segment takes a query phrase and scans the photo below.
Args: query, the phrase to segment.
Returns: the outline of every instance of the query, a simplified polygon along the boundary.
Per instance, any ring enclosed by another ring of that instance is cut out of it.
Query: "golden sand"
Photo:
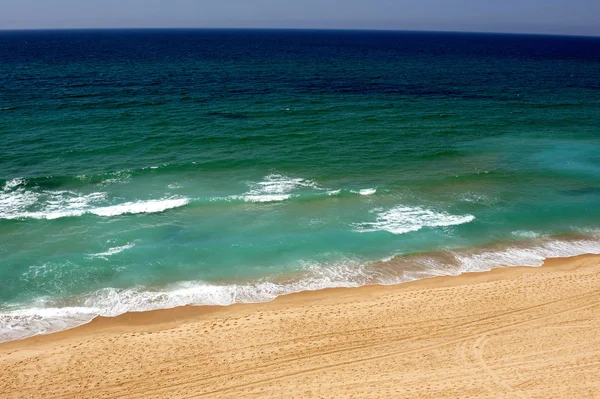
[[[98,318],[91,323],[72,330],[0,345],[0,398],[406,398],[600,398],[600,256],[585,256],[551,260],[540,268],[514,267],[452,277],[441,277],[388,287],[374,286],[303,293],[281,297],[270,303],[219,307],[186,307],[161,311],[128,314],[115,318]]]

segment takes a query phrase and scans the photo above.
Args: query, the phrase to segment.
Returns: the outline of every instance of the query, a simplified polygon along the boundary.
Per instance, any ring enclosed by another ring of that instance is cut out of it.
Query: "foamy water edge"
[[[125,313],[165,309],[188,305],[200,306],[207,305],[227,306],[236,303],[258,303],[270,301],[280,296],[299,292],[344,287],[348,288],[369,285],[390,285],[439,276],[453,276],[471,272],[483,272],[496,268],[514,266],[541,266],[546,259],[571,257],[587,254],[600,254],[600,234],[594,233],[589,238],[579,239],[544,238],[528,248],[518,241],[499,250],[479,249],[470,249],[442,252],[451,261],[441,264],[435,255],[424,254],[393,258],[385,262],[372,263],[350,258],[334,263],[323,265],[307,264],[302,267],[303,273],[302,277],[281,282],[262,280],[248,283],[220,285],[199,281],[184,282],[153,290],[141,288],[123,289],[105,288],[81,298],[79,306],[55,307],[50,299],[39,299],[30,306],[6,312],[0,314],[0,342],[9,341],[69,329],[89,322],[97,316],[113,317]],[[393,270],[394,263],[404,262],[415,267],[410,270]]]

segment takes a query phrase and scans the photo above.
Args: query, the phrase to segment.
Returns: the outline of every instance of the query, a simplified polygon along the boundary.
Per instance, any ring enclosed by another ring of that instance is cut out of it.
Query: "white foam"
[[[403,259],[410,265],[412,270],[402,274],[406,281],[443,275],[459,275],[463,273],[478,272],[484,272],[497,268],[515,266],[524,266],[539,267],[549,258],[565,258],[587,254],[600,254],[600,236],[596,234],[589,238],[583,239],[539,238],[522,242],[517,242],[498,248],[477,248],[449,251],[445,252],[446,256],[440,258],[438,254],[431,255],[425,254]]]
[[[189,198],[178,198],[176,199],[165,199],[131,202],[110,206],[97,208],[88,210],[89,213],[101,216],[115,216],[127,214],[154,213],[164,212],[166,210],[183,206],[189,203]]]
[[[327,191],[327,195],[332,196],[333,196],[337,195],[341,193],[341,190],[339,189],[337,190],[333,190]]]
[[[24,338],[42,334],[46,334],[63,330],[87,323],[97,316],[100,310],[87,307],[30,307],[32,308],[20,309],[0,314],[0,342]]]
[[[168,209],[184,206],[189,202],[189,198],[165,198],[157,200],[138,201],[108,206],[97,206],[106,201],[107,193],[103,192],[95,192],[88,194],[83,194],[71,191],[44,191],[38,192],[28,191],[20,187],[15,190],[0,193],[0,219],[45,219],[50,220],[67,217],[77,217],[86,214],[94,214],[98,216],[113,216],[127,214],[150,213],[162,212]]]
[[[366,189],[361,189],[359,192],[359,194],[363,196],[367,196],[372,195],[376,193],[376,189],[374,188],[370,188]]]
[[[70,216],[79,216],[85,213],[86,209],[94,204],[105,201],[107,194],[103,192],[95,192],[90,194],[82,195],[78,193],[69,191],[58,191],[56,192],[47,192],[48,196],[45,201],[45,207],[43,211],[38,213],[42,214],[40,218],[53,219]]]
[[[376,188],[368,188],[366,189],[361,189],[357,191],[355,190],[349,190],[349,192],[363,196],[369,196],[375,194],[377,190]]]
[[[279,283],[264,280],[246,284],[235,284],[219,285],[201,281],[181,283],[169,286],[162,290],[151,291],[140,289],[131,289],[121,290],[110,288],[101,290],[88,297],[85,301],[86,306],[103,309],[101,315],[112,316],[131,311],[144,311],[188,305],[219,305],[224,306],[236,303],[256,303],[270,301],[279,296],[291,293],[337,287],[356,287],[364,284],[366,274],[360,266],[354,267],[350,265],[340,265],[336,267],[317,267],[305,277],[295,281]]]
[[[86,212],[84,210],[92,204],[103,201],[106,197],[106,193],[96,192],[85,195],[71,191],[45,191],[37,192],[26,190],[22,187],[18,187],[11,191],[0,193],[0,219],[17,219],[21,218],[54,219],[69,216],[79,216]],[[30,210],[34,207],[39,210]]]
[[[115,316],[132,311],[144,311],[176,307],[186,305],[229,305],[235,303],[254,303],[270,301],[279,296],[296,292],[338,287],[356,287],[367,283],[368,275],[363,263],[356,259],[346,259],[339,262],[323,265],[311,263],[300,264],[302,276],[298,279],[282,282],[277,282],[262,280],[245,284],[216,284],[200,281],[185,282],[168,286],[163,289],[149,290],[142,288],[123,289],[105,288],[77,300],[78,306],[61,307],[48,298],[38,299],[31,307],[6,311],[0,314],[0,342],[28,337],[33,335],[49,333],[74,327],[88,322],[96,316]]]
[[[18,189],[13,191],[6,191],[0,192],[0,218],[5,219],[11,219],[11,216],[25,211],[29,207],[33,205],[38,201],[39,195],[33,192],[22,189]]]
[[[89,255],[92,257],[105,257],[120,253],[135,246],[135,244],[131,243],[125,245],[116,247],[109,248],[107,251]]]
[[[293,178],[279,174],[270,174],[263,179],[265,180],[258,182],[248,182],[249,190],[241,196],[231,196],[230,199],[240,199],[249,202],[278,202],[287,200],[292,197],[292,193],[296,192],[299,190],[308,188],[321,190],[316,183],[312,181],[300,178]]]
[[[436,212],[418,207],[413,207],[399,206],[385,211],[378,207],[370,212],[377,213],[376,222],[364,222],[354,224],[355,231],[363,233],[368,232],[383,231],[387,231],[394,234],[402,234],[419,230],[425,227],[436,227],[458,225],[471,222],[476,218],[472,215],[452,215],[445,212]]]
[[[189,203],[189,198],[173,197],[152,200],[127,202],[113,205],[106,205],[108,196],[106,192],[94,192],[86,194],[69,190],[43,190],[39,191],[27,190],[25,186],[26,180],[19,178],[6,181],[0,194],[0,219],[45,219],[50,220],[67,217],[75,217],[90,214],[101,216],[113,216],[127,214],[150,213],[162,212],[166,210],[183,206]],[[97,185],[103,186],[107,184],[126,181],[132,176],[125,172],[116,172],[109,175],[112,177],[103,181]],[[82,175],[78,179],[86,180],[87,176]]]
[[[403,258],[408,268],[404,269],[392,259],[388,267],[381,268],[381,263],[369,264],[362,259],[348,258],[326,264],[304,262],[299,265],[300,273],[294,278],[278,282],[276,277],[243,284],[218,284],[200,281],[184,282],[153,290],[141,287],[128,289],[105,288],[83,297],[70,299],[71,306],[61,306],[54,300],[42,298],[27,306],[0,312],[0,342],[67,329],[88,322],[97,315],[114,316],[131,311],[144,311],[188,305],[229,305],[235,303],[253,303],[269,301],[279,296],[297,292],[339,287],[355,287],[370,284],[396,284],[418,279],[444,275],[456,275],[467,272],[485,271],[498,267],[522,265],[540,266],[546,258],[575,256],[585,254],[600,254],[600,238],[597,233],[590,238],[575,240],[543,238],[534,240],[530,247],[522,247],[517,243],[498,249],[469,249],[446,252],[447,258],[436,256],[420,255]],[[40,271],[47,273],[46,266],[31,272],[36,275]]]
[[[25,179],[19,178],[15,178],[13,179],[5,182],[5,183],[3,187],[3,191],[8,191],[13,189],[25,183]]]
[[[585,254],[600,254],[600,242],[597,240],[592,240],[584,239],[575,241],[571,240],[548,239],[530,247],[521,247],[514,245],[501,250],[489,250],[477,251],[465,254],[456,252],[452,253],[460,265],[459,273],[488,271],[494,268],[512,266],[541,266],[547,258],[570,257]]]

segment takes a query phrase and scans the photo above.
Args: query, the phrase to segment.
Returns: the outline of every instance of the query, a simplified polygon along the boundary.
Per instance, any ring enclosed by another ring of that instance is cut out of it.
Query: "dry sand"
[[[403,398],[583,398],[600,397],[600,256],[584,256],[549,261],[541,268],[515,267],[453,277],[441,277],[395,286],[329,290],[285,296],[267,304],[237,305],[226,307],[191,307],[124,315],[113,319],[101,318],[73,330],[0,345],[0,398]]]

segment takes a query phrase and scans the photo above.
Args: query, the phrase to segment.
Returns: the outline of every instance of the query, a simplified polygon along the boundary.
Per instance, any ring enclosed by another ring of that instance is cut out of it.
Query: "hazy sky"
[[[45,28],[103,28],[126,27],[253,27],[276,28],[329,28],[476,31],[578,34],[600,35],[600,0],[359,0],[137,0],[0,0],[0,29]]]

